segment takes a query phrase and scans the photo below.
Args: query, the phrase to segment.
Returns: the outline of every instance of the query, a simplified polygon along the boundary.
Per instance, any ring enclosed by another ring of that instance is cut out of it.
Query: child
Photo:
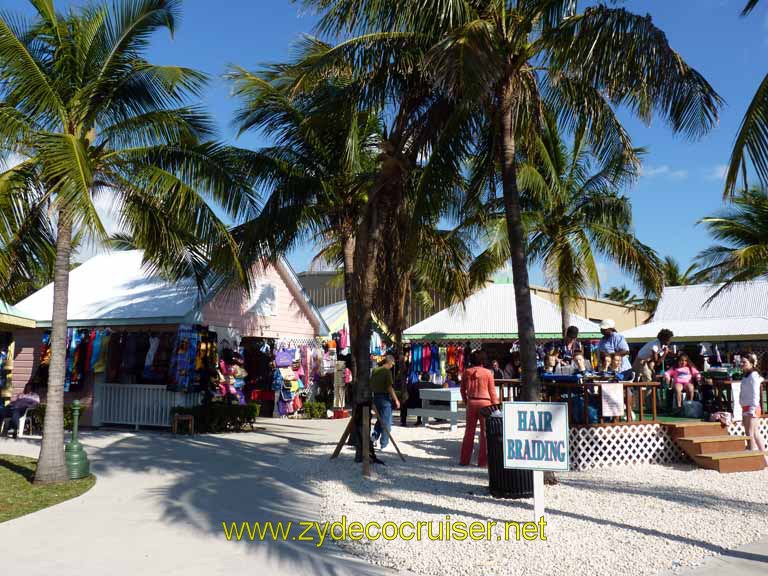
[[[692,364],[689,357],[685,354],[680,354],[677,360],[677,366],[666,371],[664,374],[665,383],[676,391],[676,408],[682,409],[682,398],[683,388],[688,394],[689,400],[693,400],[694,394],[694,381],[699,378],[699,372]]]
[[[768,457],[765,453],[765,445],[760,435],[758,423],[761,413],[761,386],[763,379],[757,371],[757,358],[755,354],[745,354],[741,361],[741,366],[744,376],[741,383],[741,389],[739,401],[742,408],[742,416],[745,433],[749,438],[749,450],[758,450],[762,452],[768,465]]]

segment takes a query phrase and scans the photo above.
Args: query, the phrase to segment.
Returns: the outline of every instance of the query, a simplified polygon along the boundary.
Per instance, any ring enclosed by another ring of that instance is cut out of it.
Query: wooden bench
[[[426,427],[429,417],[450,420],[450,428],[452,431],[456,430],[459,417],[466,419],[465,410],[459,410],[458,404],[461,400],[460,392],[458,388],[450,388],[446,389],[420,389],[419,394],[422,404],[421,408],[409,409],[407,414],[422,417],[422,425]],[[434,404],[435,401],[448,402],[447,405]]]

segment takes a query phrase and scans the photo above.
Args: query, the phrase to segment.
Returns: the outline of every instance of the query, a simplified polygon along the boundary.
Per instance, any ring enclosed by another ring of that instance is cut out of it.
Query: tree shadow
[[[21,476],[26,480],[31,483],[34,479],[35,471],[23,466],[22,466],[10,461],[4,457],[0,455],[0,467],[4,468],[12,472]]]
[[[172,478],[159,487],[146,489],[146,497],[155,501],[161,513],[160,520],[172,530],[186,529],[205,533],[216,539],[225,539],[222,523],[261,522],[292,522],[294,527],[291,533],[297,536],[303,529],[298,522],[322,522],[322,497],[308,476],[299,476],[295,470],[306,471],[317,469],[318,458],[301,449],[312,444],[311,427],[291,427],[286,431],[271,429],[261,432],[224,435],[173,436],[167,433],[140,433],[121,438],[91,453],[92,470],[98,477],[107,478],[122,472],[170,474]],[[346,555],[330,544],[330,539],[320,548],[314,542],[270,540],[264,545],[255,541],[249,550],[265,553],[285,570],[294,570],[300,573],[337,575],[348,574],[382,574],[388,571]],[[264,436],[270,437],[270,442],[264,443]]]

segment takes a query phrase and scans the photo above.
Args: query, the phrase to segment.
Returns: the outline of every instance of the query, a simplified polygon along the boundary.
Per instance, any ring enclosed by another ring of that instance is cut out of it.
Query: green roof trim
[[[434,340],[515,340],[519,338],[518,333],[505,333],[471,334],[453,333],[449,334],[445,333],[432,333],[428,334],[403,334],[403,340],[407,342],[413,341]],[[547,340],[558,339],[563,337],[562,333],[536,333],[537,340]],[[589,339],[599,339],[603,337],[600,333],[580,333],[578,338]]]

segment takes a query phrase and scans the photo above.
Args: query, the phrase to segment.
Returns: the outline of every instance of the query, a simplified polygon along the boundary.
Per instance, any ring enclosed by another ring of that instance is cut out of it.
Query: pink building
[[[193,327],[221,342],[274,346],[282,342],[310,344],[329,333],[322,317],[306,295],[293,270],[282,260],[260,272],[249,294],[239,291],[202,296],[193,282],[170,283],[158,277],[147,274],[140,251],[125,251],[96,256],[70,272],[68,327],[81,333],[138,336],[137,340],[170,342],[180,327]],[[65,394],[66,404],[78,397],[85,407],[83,425],[123,424],[169,426],[168,410],[173,406],[194,404],[200,395],[184,388],[176,389],[160,377],[149,383],[147,371],[143,374],[138,359],[139,370],[98,370],[85,372]],[[13,397],[38,377],[41,355],[45,353],[44,337],[51,324],[53,285],[48,285],[15,306],[19,311],[35,321],[35,328],[15,329]],[[129,353],[136,354],[135,343],[128,342],[128,348],[118,351],[123,359],[107,358],[124,369]]]

